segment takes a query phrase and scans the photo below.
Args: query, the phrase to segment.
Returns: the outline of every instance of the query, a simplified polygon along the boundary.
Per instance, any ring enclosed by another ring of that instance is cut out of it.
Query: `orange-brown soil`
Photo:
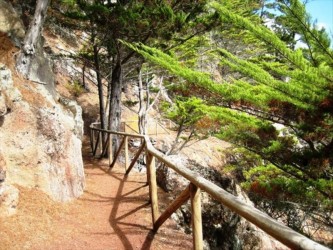
[[[191,237],[177,230],[173,221],[169,220],[162,226],[156,234],[152,233],[151,213],[146,175],[141,173],[132,172],[126,177],[124,173],[124,167],[120,165],[115,166],[110,172],[107,160],[98,160],[91,157],[88,146],[84,146],[84,154],[86,177],[86,188],[84,194],[77,200],[67,203],[56,203],[47,196],[36,189],[28,189],[20,188],[20,200],[17,215],[4,219],[0,219],[0,249],[6,250],[11,249],[141,249],[190,249],[192,245]],[[161,202],[168,200],[160,190]]]

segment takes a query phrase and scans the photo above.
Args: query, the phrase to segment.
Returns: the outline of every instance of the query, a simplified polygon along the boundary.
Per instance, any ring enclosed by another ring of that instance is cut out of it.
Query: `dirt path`
[[[86,185],[85,193],[78,200],[65,204],[55,203],[42,193],[36,190],[31,190],[20,188],[21,196],[17,214],[0,222],[0,249],[133,249],[188,249],[192,248],[191,236],[176,230],[174,223],[169,221],[161,227],[157,234],[152,234],[151,213],[148,197],[148,186],[146,186],[146,175],[133,172],[126,178],[123,167],[118,165],[110,172],[106,160],[101,161],[93,159],[87,154],[87,150],[84,150],[85,157]],[[163,192],[160,193],[163,201]]]

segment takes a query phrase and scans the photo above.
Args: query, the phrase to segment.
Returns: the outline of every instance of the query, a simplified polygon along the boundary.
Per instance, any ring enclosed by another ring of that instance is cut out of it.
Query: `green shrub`
[[[73,96],[77,97],[81,95],[85,90],[84,88],[79,81],[75,80],[72,82],[67,83],[66,87]]]

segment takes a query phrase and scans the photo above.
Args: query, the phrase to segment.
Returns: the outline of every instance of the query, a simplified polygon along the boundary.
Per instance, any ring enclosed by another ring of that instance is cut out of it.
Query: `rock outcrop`
[[[229,209],[213,199],[203,191],[202,196],[202,213],[203,231],[205,242],[205,249],[237,249],[241,250],[254,249],[289,249],[282,244],[269,236],[257,227],[241,217],[234,213]],[[208,166],[203,166],[195,161],[187,158],[181,155],[180,156],[172,155],[171,160],[177,164],[186,166],[193,171],[199,174],[250,205],[253,206],[253,204],[237,183],[235,179],[230,176],[223,175],[215,169]],[[161,166],[157,173],[158,182],[162,187],[176,197],[189,183],[186,179],[180,176],[170,169],[167,170]],[[185,232],[191,233],[191,209],[189,201],[179,209],[171,216]]]
[[[25,32],[24,25],[22,21],[19,16],[14,9],[10,4],[2,0],[0,0],[0,32],[8,34],[12,41],[14,41],[16,45],[19,45],[19,41],[24,38]]]
[[[1,172],[6,174],[2,185],[12,186],[17,185],[32,188],[38,188],[50,195],[54,200],[63,201],[68,201],[82,194],[84,186],[84,174],[81,150],[81,139],[83,132],[83,122],[81,116],[81,108],[72,101],[66,104],[55,101],[53,97],[43,86],[30,82],[22,82],[20,88],[14,86],[10,71],[3,63],[0,67],[0,100],[1,114],[0,127],[0,147],[2,155],[1,166],[0,165]],[[0,196],[4,197],[3,193],[0,192]],[[1,202],[2,207],[5,202]],[[8,188],[2,190],[8,190]]]
[[[35,188],[41,190],[57,201],[68,201],[83,194],[85,181],[81,149],[83,132],[82,109],[73,101],[63,101],[56,93],[52,84],[44,85],[43,82],[53,82],[54,77],[48,63],[36,60],[36,68],[39,75],[45,75],[44,79],[36,76],[29,79],[33,81],[26,80],[15,74],[15,81],[12,76],[14,65],[14,55],[18,53],[14,46],[19,46],[25,32],[23,22],[10,3],[0,0],[0,20],[1,24],[0,31],[0,84],[0,216],[6,216],[14,213],[18,202],[20,186],[30,188]],[[43,70],[47,66],[49,70]]]

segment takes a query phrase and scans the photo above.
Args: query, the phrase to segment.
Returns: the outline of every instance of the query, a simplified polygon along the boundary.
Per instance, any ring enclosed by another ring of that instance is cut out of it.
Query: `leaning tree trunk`
[[[99,102],[99,109],[100,115],[101,129],[106,129],[106,122],[104,106],[104,102],[103,87],[102,78],[100,72],[100,67],[98,51],[97,45],[94,44],[93,46],[94,56],[94,63],[97,81],[98,90]]]
[[[139,75],[138,83],[139,85],[139,106],[140,104],[138,115],[138,121],[139,133],[144,135],[148,134],[148,125],[147,127],[148,121],[148,116],[149,112],[158,100],[160,95],[161,95],[163,88],[162,84],[163,82],[163,77],[159,78],[159,90],[151,104],[151,101],[149,87],[152,82],[146,82],[146,91],[144,91],[142,79],[142,73],[140,68]],[[144,93],[146,93],[145,97]]]
[[[106,126],[106,116],[104,106],[104,102],[103,85],[102,78],[100,70],[99,51],[97,45],[95,44],[93,45],[94,63],[95,68],[97,83],[98,89],[99,103],[100,123],[100,128],[104,130],[104,129],[108,128]],[[102,142],[102,149],[103,153],[106,146],[107,133],[102,133],[102,138],[101,136]],[[95,43],[95,39],[93,37],[93,43]],[[103,157],[103,155],[100,156]]]
[[[16,61],[16,67],[19,72],[27,78],[29,78],[30,72],[32,69],[32,62],[38,50],[41,49],[41,33],[46,15],[47,9],[49,4],[49,0],[37,0],[36,8],[33,19],[31,20],[29,28],[25,36],[21,50]]]
[[[113,131],[120,131],[121,119],[121,104],[122,82],[122,66],[120,60],[118,60],[112,72],[111,85],[111,93],[109,109],[109,129]],[[119,143],[118,137],[114,136],[112,139],[113,153],[115,153],[118,147]]]
[[[147,107],[149,104],[149,100],[147,97],[147,103],[144,102],[144,92],[142,80],[142,72],[140,68],[139,75],[138,83],[139,85],[139,106],[140,104],[138,115],[138,121],[139,133],[145,135],[147,134],[147,112],[146,112],[148,108]],[[148,90],[148,87],[147,88]]]

